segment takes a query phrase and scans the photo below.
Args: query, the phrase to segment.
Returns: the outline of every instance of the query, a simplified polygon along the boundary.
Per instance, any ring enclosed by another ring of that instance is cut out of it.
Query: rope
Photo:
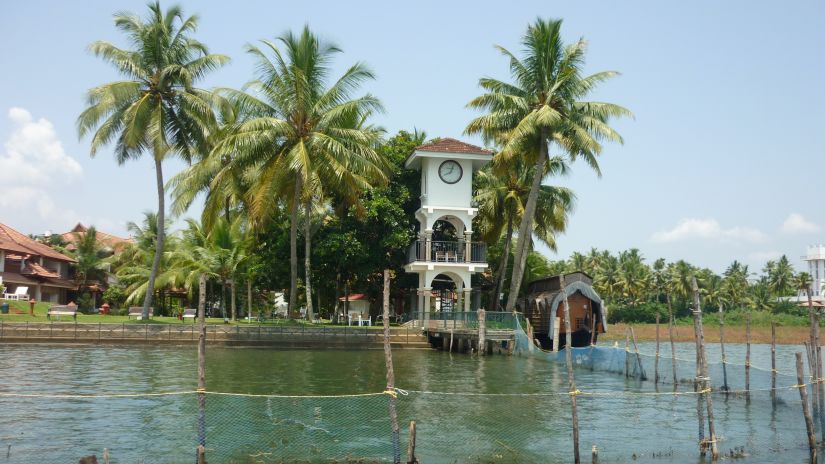
[[[577,390],[572,391],[568,393],[571,396],[577,396],[583,394],[583,392],[577,389]]]

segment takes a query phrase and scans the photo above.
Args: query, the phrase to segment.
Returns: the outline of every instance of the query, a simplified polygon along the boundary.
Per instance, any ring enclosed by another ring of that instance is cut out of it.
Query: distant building
[[[807,255],[801,258],[808,263],[808,271],[812,278],[813,294],[812,296],[823,296],[823,290],[825,290],[825,246],[824,244],[808,246]]]
[[[133,242],[132,240],[119,237],[97,230],[96,231],[96,240],[101,247],[109,254],[117,254]],[[87,227],[79,223],[71,230],[60,235],[66,244],[66,249],[73,252],[76,248],[76,243],[78,239],[84,236],[88,229]]]
[[[69,266],[76,262],[73,258],[66,256],[43,244],[36,241],[4,224],[0,224],[0,279],[6,287],[6,293],[12,293],[19,287],[27,287],[29,297],[41,301],[56,303],[66,303],[68,299],[67,292],[76,290],[77,286],[70,276]]]

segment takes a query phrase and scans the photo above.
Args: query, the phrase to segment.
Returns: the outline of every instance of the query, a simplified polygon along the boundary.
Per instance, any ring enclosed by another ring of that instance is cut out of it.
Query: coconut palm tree
[[[806,272],[800,272],[795,276],[794,281],[794,286],[797,290],[797,297],[799,297],[804,291],[807,295],[809,293],[813,281],[811,275]]]
[[[160,222],[156,213],[150,212],[145,212],[143,221],[139,224],[134,222],[127,223],[127,229],[134,242],[125,247],[121,253],[112,256],[105,261],[112,266],[119,281],[125,285],[127,296],[126,303],[137,303],[146,297],[146,291],[151,281],[153,290],[164,286],[160,278],[164,270],[169,268],[169,256],[173,254],[177,246],[176,236],[168,236],[165,248],[166,252],[159,266],[160,271],[154,279],[151,279],[158,238],[161,234],[158,226]],[[166,220],[164,229],[169,229],[169,221]]]
[[[782,255],[777,261],[770,261],[766,264],[765,271],[767,276],[770,289],[774,296],[786,296],[794,287],[794,271],[786,255]]]
[[[234,130],[244,117],[237,105],[233,105],[223,99],[216,98],[219,117],[216,122],[216,127],[212,128],[206,143],[208,149],[200,160],[180,172],[170,180],[168,186],[172,192],[173,203],[171,210],[174,215],[181,215],[188,209],[199,194],[204,193],[204,205],[200,220],[208,231],[212,226],[221,216],[232,222],[233,211],[244,216],[249,209],[247,194],[251,184],[257,173],[253,166],[246,166],[236,161],[237,153],[227,152],[218,152],[214,150],[215,145]]]
[[[497,243],[504,235],[504,244],[500,262],[494,277],[494,287],[491,297],[492,306],[490,311],[498,311],[499,296],[502,291],[511,253],[511,245],[514,232],[514,224],[520,221],[528,195],[532,168],[516,162],[514,167],[503,175],[496,175],[489,167],[478,172],[476,180],[478,186],[474,200],[479,204],[479,228],[483,240],[489,243]],[[542,185],[540,188],[533,233],[538,239],[552,250],[556,250],[555,235],[565,230],[568,216],[574,207],[575,195],[567,188]],[[556,157],[546,166],[556,174],[563,174],[568,168],[563,158]]]
[[[735,259],[723,274],[723,279],[722,288],[732,308],[739,308],[748,299],[749,287],[748,279],[750,275],[749,269],[747,265],[743,265],[737,261]]]
[[[526,51],[521,59],[503,47],[496,47],[510,62],[510,68],[514,84],[491,78],[481,78],[479,83],[486,93],[470,101],[469,107],[488,112],[472,121],[464,131],[471,134],[481,134],[488,140],[504,142],[494,161],[499,170],[505,169],[516,159],[535,167],[525,210],[519,227],[517,247],[507,306],[508,312],[513,310],[522,280],[530,235],[537,205],[539,188],[543,179],[551,145],[555,146],[572,161],[581,158],[598,173],[597,156],[601,153],[603,140],[622,142],[621,136],[607,124],[612,117],[630,115],[629,111],[620,106],[608,103],[583,101],[598,84],[616,75],[616,72],[601,72],[585,77],[582,73],[586,44],[584,39],[566,47],[561,37],[561,20],[537,20],[528,27],[522,41]]]
[[[125,79],[100,85],[88,91],[88,107],[78,116],[77,125],[80,137],[92,132],[91,151],[92,157],[104,146],[114,143],[114,153],[119,165],[150,152],[154,162],[158,200],[157,220],[163,224],[165,220],[163,161],[176,155],[189,160],[207,138],[207,129],[214,117],[208,92],[196,88],[194,83],[229,61],[228,57],[209,53],[206,46],[191,37],[191,33],[197,28],[198,20],[196,16],[185,17],[178,6],[173,6],[164,12],[158,2],[149,4],[149,13],[145,19],[131,13],[117,13],[114,18],[115,26],[128,37],[133,48],[124,49],[102,40],[91,44],[90,49],[97,56],[114,66]],[[155,279],[159,272],[164,246],[164,227],[158,229],[155,251],[143,305],[143,316],[147,319],[154,292]]]
[[[361,63],[351,66],[332,84],[328,85],[331,58],[341,51],[337,46],[322,41],[305,26],[300,34],[286,33],[275,41],[263,40],[260,47],[249,45],[246,50],[257,60],[257,79],[247,84],[247,91],[224,89],[220,91],[250,116],[216,146],[217,153],[238,152],[238,163],[256,166],[260,171],[250,190],[251,217],[256,220],[267,215],[275,198],[284,198],[290,204],[290,312],[294,311],[297,297],[297,238],[298,216],[301,209],[309,216],[314,202],[333,192],[339,197],[355,202],[360,192],[386,180],[386,163],[374,149],[383,131],[366,123],[373,113],[382,110],[379,100],[372,95],[352,96],[362,82],[373,78],[372,72]],[[307,308],[310,318],[313,312],[311,293],[311,271],[308,252],[305,260]],[[310,250],[311,224],[307,220],[305,227],[306,250]]]
[[[621,289],[623,295],[631,305],[638,304],[642,300],[646,290],[650,286],[651,278],[651,274],[649,268],[644,264],[644,260],[638,249],[634,248],[619,254],[619,278],[617,282]]]

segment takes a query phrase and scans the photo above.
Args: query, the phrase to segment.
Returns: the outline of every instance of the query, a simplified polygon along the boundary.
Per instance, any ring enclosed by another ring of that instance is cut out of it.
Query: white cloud
[[[12,124],[12,132],[4,144],[4,150],[0,151],[0,171],[3,175],[3,188],[0,197],[0,206],[5,214],[16,213],[25,218],[36,215],[41,219],[40,224],[48,224],[58,227],[77,220],[78,216],[75,211],[61,207],[55,201],[55,193],[61,188],[67,188],[82,177],[82,168],[76,160],[66,153],[52,123],[44,118],[35,120],[29,111],[21,108],[14,107],[8,110],[8,117]]]
[[[670,229],[657,232],[653,234],[652,240],[656,242],[674,242],[694,239],[705,240],[724,240],[741,241],[753,243],[759,243],[767,240],[767,236],[762,232],[754,228],[738,226],[730,228],[723,228],[717,220],[710,218],[703,219],[699,218],[682,218],[676,226]]]
[[[791,213],[782,224],[781,229],[782,232],[788,234],[807,234],[820,232],[823,229],[818,225],[807,220],[805,217],[798,213]]]

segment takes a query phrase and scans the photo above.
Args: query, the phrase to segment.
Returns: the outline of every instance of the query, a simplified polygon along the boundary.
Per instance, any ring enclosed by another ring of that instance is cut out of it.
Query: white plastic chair
[[[28,286],[18,286],[13,293],[5,293],[3,297],[4,299],[9,300],[28,301],[29,299],[28,290]]]

